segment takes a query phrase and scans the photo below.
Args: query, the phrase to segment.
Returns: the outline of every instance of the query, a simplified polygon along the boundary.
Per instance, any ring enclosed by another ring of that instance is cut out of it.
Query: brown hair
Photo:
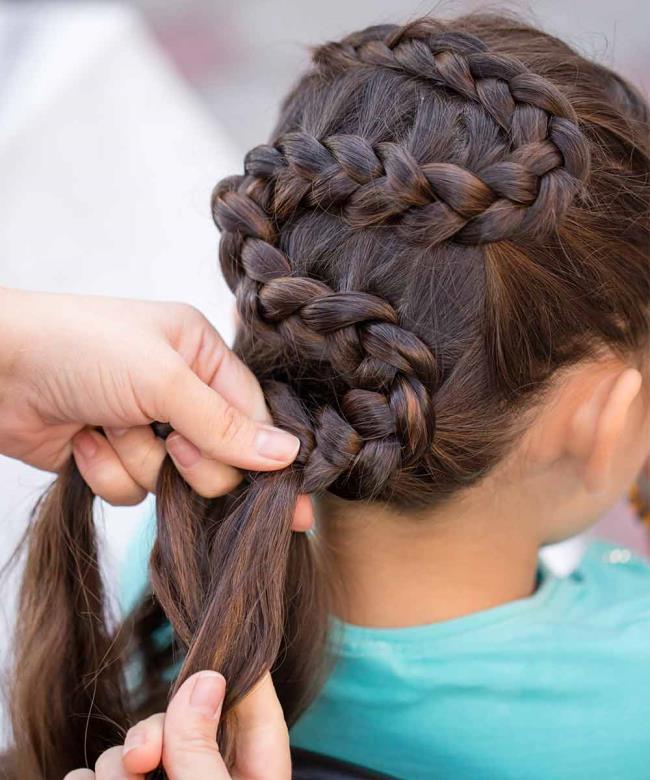
[[[318,538],[290,532],[296,495],[328,491],[348,499],[386,502],[397,507],[435,505],[484,476],[513,444],[520,414],[537,400],[557,370],[607,348],[628,355],[648,344],[650,291],[648,213],[648,110],[642,99],[617,75],[587,60],[556,39],[509,17],[470,15],[447,23],[426,17],[404,26],[375,26],[314,50],[313,65],[285,100],[272,140],[247,154],[243,175],[229,177],[215,188],[212,211],[222,232],[219,259],[241,315],[235,350],[261,381],[275,423],[301,438],[299,457],[290,468],[275,474],[247,474],[243,485],[224,499],[207,501],[195,496],[167,461],[159,478],[158,534],[151,562],[153,596],[143,606],[134,632],[145,652],[140,692],[149,703],[166,687],[163,671],[174,649],[161,650],[151,638],[164,612],[185,660],[175,685],[200,668],[223,671],[229,688],[219,743],[232,760],[231,712],[267,667],[272,669],[287,718],[292,723],[318,689],[327,631],[327,582],[317,562]],[[72,464],[59,478],[35,518],[22,596],[13,705],[16,754],[22,777],[57,777],[75,766],[90,763],[119,735],[135,705],[126,702],[115,639],[107,627],[97,563],[90,495]]]

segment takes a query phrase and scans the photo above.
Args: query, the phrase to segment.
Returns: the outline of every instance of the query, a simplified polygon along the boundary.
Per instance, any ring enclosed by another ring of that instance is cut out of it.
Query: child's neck
[[[499,511],[490,510],[482,500],[477,507],[472,507],[472,500],[416,515],[401,516],[389,507],[341,501],[328,496],[318,505],[319,530],[331,557],[335,580],[342,584],[340,603],[335,610],[340,618],[352,624],[376,627],[402,627],[452,619],[531,595],[535,588],[539,544],[531,530],[531,517],[510,516],[500,506]]]

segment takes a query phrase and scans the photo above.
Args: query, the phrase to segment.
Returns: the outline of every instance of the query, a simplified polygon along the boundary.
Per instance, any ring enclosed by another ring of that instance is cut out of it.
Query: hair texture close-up
[[[630,357],[649,343],[648,106],[618,75],[517,19],[471,14],[448,22],[425,17],[403,26],[378,25],[314,49],[312,66],[284,100],[271,140],[246,154],[243,173],[223,180],[214,189],[212,209],[221,234],[220,265],[237,302],[239,321],[234,350],[261,382],[274,422],[301,439],[294,465],[276,473],[250,473],[232,494],[212,501],[198,497],[166,460],[157,485],[157,537],[151,561],[152,592],[113,637],[101,586],[90,492],[72,463],[60,476],[33,516],[19,616],[13,696],[14,770],[18,778],[60,778],[75,766],[92,765],[102,750],[118,742],[138,714],[155,711],[192,672],[212,667],[227,679],[227,695],[218,742],[228,762],[234,761],[234,707],[270,667],[289,725],[310,704],[326,672],[330,594],[319,534],[290,531],[297,495],[331,493],[346,500],[387,503],[399,511],[435,506],[482,479],[509,451],[522,427],[516,423],[539,400],[557,371],[607,350]],[[165,619],[172,623],[173,646],[157,640]],[[170,685],[169,667],[182,659],[180,673]],[[138,683],[126,688],[126,668]]]

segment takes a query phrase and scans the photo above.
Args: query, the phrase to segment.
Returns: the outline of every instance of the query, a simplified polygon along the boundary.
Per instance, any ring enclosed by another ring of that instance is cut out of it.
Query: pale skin
[[[10,346],[0,356],[0,452],[54,471],[72,454],[93,491],[114,503],[136,503],[155,485],[155,476],[167,450],[186,480],[205,496],[220,495],[238,483],[240,468],[277,469],[287,465],[296,454],[288,444],[283,458],[265,458],[258,452],[258,433],[269,419],[258,384],[199,313],[188,306],[0,291],[0,329]],[[650,382],[647,355],[628,360],[607,353],[566,370],[530,417],[514,450],[484,480],[437,510],[405,515],[378,505],[351,503],[328,495],[318,501],[318,530],[327,542],[345,590],[345,600],[337,609],[341,618],[358,625],[401,627],[450,619],[531,595],[533,591],[539,546],[569,537],[589,526],[628,489],[650,455]],[[174,739],[168,711],[166,722],[158,715],[150,732],[153,746]],[[303,496],[296,510],[294,529],[305,530],[312,522],[311,503]],[[177,432],[164,443],[154,437],[147,424],[153,420],[169,421]],[[126,763],[109,777],[137,777],[148,769]],[[176,452],[174,442],[195,447],[187,460]],[[111,762],[128,760],[113,748]],[[106,438],[89,427],[104,427]],[[82,446],[90,438],[96,448]]]
[[[300,444],[293,435],[273,427],[258,381],[228,348],[221,337],[202,314],[189,305],[82,296],[35,293],[0,288],[0,454],[15,458],[41,469],[57,472],[71,456],[94,493],[114,505],[135,505],[156,489],[156,477],[167,452],[186,481],[202,496],[214,497],[231,491],[242,478],[240,469],[277,470],[286,467],[296,456]],[[303,495],[296,506],[294,530],[304,530],[312,524],[311,501]],[[154,421],[169,422],[176,431],[164,441],[155,436],[149,424]]]
[[[172,699],[166,712],[154,715],[138,723],[127,732],[123,745],[113,747],[102,753],[93,770],[77,769],[67,774],[64,780],[144,780],[146,774],[162,764],[170,780],[291,780],[291,764],[288,733],[281,707],[274,690],[270,675],[266,674],[258,684],[237,707],[236,762],[230,772],[225,766],[215,741],[226,685],[224,678],[218,672],[198,672],[186,680]]]

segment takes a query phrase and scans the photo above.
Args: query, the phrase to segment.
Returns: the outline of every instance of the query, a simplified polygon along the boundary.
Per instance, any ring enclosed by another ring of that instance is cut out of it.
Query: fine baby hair
[[[325,674],[330,589],[317,534],[291,533],[293,511],[298,494],[330,492],[347,500],[390,504],[398,512],[439,504],[482,478],[504,457],[558,370],[608,350],[629,357],[649,344],[648,108],[634,90],[610,70],[589,61],[555,38],[510,17],[471,14],[448,22],[425,17],[403,26],[377,25],[315,49],[312,66],[285,99],[271,140],[247,153],[243,174],[226,178],[213,191],[213,215],[221,231],[220,261],[240,318],[234,349],[260,381],[275,424],[299,436],[301,447],[294,465],[280,472],[247,474],[241,486],[225,498],[206,500],[194,494],[167,460],[159,477],[157,500],[157,538],[151,561],[152,592],[116,635],[109,630],[98,565],[91,494],[71,462],[35,512],[20,605],[13,696],[16,776],[59,778],[68,770],[93,763],[102,750],[119,741],[136,714],[162,707],[170,686],[165,673],[175,658],[184,660],[173,689],[195,671],[211,667],[223,673],[229,686],[218,743],[230,762],[233,756],[234,707],[270,667],[289,725],[313,699]],[[166,617],[174,630],[173,648],[155,640]],[[139,680],[126,690],[125,662]]]

